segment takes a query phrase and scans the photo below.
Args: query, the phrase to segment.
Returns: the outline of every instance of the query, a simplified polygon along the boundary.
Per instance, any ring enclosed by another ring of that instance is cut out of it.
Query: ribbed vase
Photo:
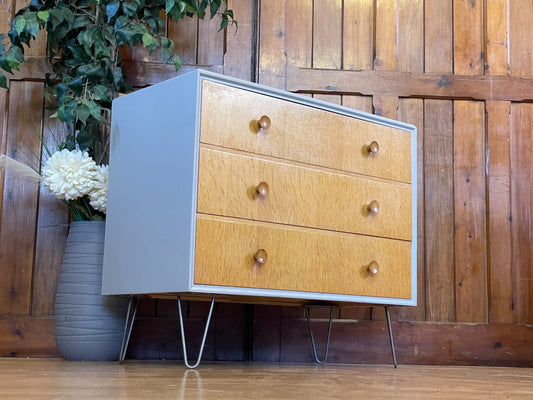
[[[101,289],[105,226],[105,222],[95,221],[80,221],[71,223],[63,259],[57,290],[55,305],[55,334],[57,347],[61,354],[68,360],[85,360],[89,361],[106,360],[117,360],[119,356],[128,304],[128,298],[116,296],[101,296]]]

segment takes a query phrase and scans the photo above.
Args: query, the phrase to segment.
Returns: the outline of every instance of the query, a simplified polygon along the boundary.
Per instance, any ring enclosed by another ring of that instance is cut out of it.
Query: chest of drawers
[[[416,131],[413,126],[312,99],[203,71],[196,71],[116,99],[113,105],[109,187],[102,294],[180,294],[193,298],[213,295],[231,301],[276,303],[345,302],[406,305],[416,305]]]

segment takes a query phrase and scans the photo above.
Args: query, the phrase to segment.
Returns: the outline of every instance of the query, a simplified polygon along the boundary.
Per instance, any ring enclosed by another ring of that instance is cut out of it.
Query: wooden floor
[[[331,399],[485,399],[533,399],[533,369],[482,367],[416,366],[400,366],[396,370],[391,366],[303,365],[227,363],[201,365],[197,370],[187,370],[180,362],[138,362],[128,361],[123,365],[107,362],[70,362],[59,360],[29,359],[0,359],[0,400],[48,399],[152,399],[301,399],[308,400]]]

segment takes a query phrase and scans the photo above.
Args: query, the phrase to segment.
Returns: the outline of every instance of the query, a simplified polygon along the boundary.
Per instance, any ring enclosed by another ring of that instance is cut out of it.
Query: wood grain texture
[[[400,371],[410,364],[504,366],[514,366],[531,367],[532,350],[530,345],[533,333],[533,328],[523,325],[515,326],[503,324],[470,324],[448,323],[435,324],[424,322],[395,322],[391,323]],[[386,325],[385,321],[341,321],[334,321],[328,359],[333,363],[365,363],[374,362],[391,365],[392,361]],[[283,318],[281,329],[281,361],[295,363],[312,362],[312,349],[307,331],[305,318]],[[327,321],[323,319],[314,323],[317,330],[326,328]],[[317,335],[316,340],[324,340],[326,334]]]
[[[181,59],[184,64],[197,64],[198,44],[198,17],[189,18],[191,17],[187,17],[177,22],[168,21],[167,28],[167,37],[175,42],[175,52]]]
[[[424,100],[424,143],[425,177],[424,183],[425,197],[425,244],[426,270],[426,320],[431,321],[455,321],[455,276],[454,253],[454,220],[453,207],[454,203],[453,186],[453,125],[452,121],[453,113],[453,106],[452,101]]]
[[[257,10],[256,3],[248,0],[230,0],[228,3],[228,8],[233,10],[235,15],[238,20],[238,30],[231,28],[228,29],[226,35],[226,50],[224,56],[224,74],[233,77],[249,81],[253,81],[255,77],[255,60],[256,50]]]
[[[398,2],[395,0],[375,0],[375,48],[374,69],[379,70],[396,70],[398,65],[397,44],[397,32],[398,28],[397,24]]]
[[[485,73],[495,75],[508,75],[510,71],[509,66],[509,37],[508,14],[509,7],[512,0],[494,0],[485,2],[486,12],[485,26],[486,32],[486,58]]]
[[[531,133],[533,129],[533,104],[511,104],[511,133],[510,140],[511,162],[511,198],[512,220],[511,224],[512,256],[511,260],[513,280],[513,309],[515,313],[515,322],[521,324],[530,324],[533,320],[533,298],[532,294],[533,270],[533,242],[532,235],[533,187],[527,183],[532,182],[533,176],[532,166],[533,162],[533,145]]]
[[[373,65],[374,27],[374,10],[373,3],[368,1],[357,1],[355,2],[344,2],[343,41],[343,64],[342,68],[348,70],[365,70],[372,69]]]
[[[524,11],[531,9],[531,3],[527,0],[514,0],[509,2],[508,6],[509,14],[509,60],[511,75],[525,77],[533,77],[533,50],[530,45],[530,38],[533,37],[533,13]]]
[[[312,67],[317,68],[341,69],[342,64],[342,0],[314,0],[313,30],[312,34],[313,42],[313,52]]]
[[[197,214],[195,272],[194,283],[200,284],[331,293],[400,298],[410,298],[410,243],[385,239],[284,226]],[[265,249],[268,258],[263,266],[254,261],[254,254],[260,249]],[[379,271],[372,277],[366,268],[373,260],[379,264]]]
[[[62,202],[42,185],[39,194],[39,205],[37,219],[37,229],[35,243],[35,255],[32,294],[32,315],[53,315],[56,286],[58,279],[68,230],[69,214],[67,209]],[[65,138],[67,134],[67,129],[58,119],[49,117],[54,111],[50,104],[45,104],[43,129],[41,135],[46,146],[51,153],[57,151],[59,145]],[[47,151],[43,148],[41,159],[44,161],[48,159]]]
[[[273,1],[260,2],[260,22],[259,33],[260,49],[258,63],[258,77],[257,82],[268,86],[283,89],[285,88],[286,65],[285,42],[286,33],[285,28],[286,24],[285,15],[286,0]]]
[[[313,36],[311,33],[313,30],[313,0],[302,0],[300,1],[290,1],[286,3],[286,10],[287,20],[291,22],[286,24],[286,37],[287,59],[287,65],[298,67],[306,67],[310,68],[312,66],[313,46]]]
[[[398,70],[412,72],[424,72],[424,0],[405,0],[398,3],[398,44],[397,46]]]
[[[216,17],[212,19],[206,18],[199,21],[198,28],[198,47],[197,60],[196,64],[203,65],[222,65],[223,63],[225,46],[225,30],[219,31],[220,23],[220,19]],[[235,28],[229,28],[232,30]]]
[[[397,118],[398,102],[398,97],[390,96],[374,96],[373,99],[374,114],[388,118],[395,119]]]
[[[61,357],[55,345],[53,317],[10,316],[2,315],[0,318],[0,356],[5,357]]]
[[[8,0],[0,2],[0,33],[7,34],[11,28],[13,12],[13,1]]]
[[[0,265],[3,271],[3,278],[0,282],[0,314],[29,314],[31,306],[31,294],[33,270],[36,221],[39,187],[38,183],[25,180],[8,170],[5,174],[2,208],[2,218],[0,222]],[[38,134],[40,130],[43,104],[42,91],[42,84],[29,82],[12,82],[11,87],[8,117],[9,125],[7,132],[7,141],[6,152],[8,156],[18,161],[31,165],[35,163],[34,154],[40,154],[40,142]]]
[[[511,188],[510,165],[510,152],[509,141],[511,130],[510,118],[511,108],[511,102],[486,102],[487,118],[487,142],[489,155],[488,174],[488,255],[490,262],[489,267],[490,289],[490,311],[489,318],[491,322],[512,324],[514,320],[513,299],[512,251],[511,232]]]
[[[301,69],[287,68],[287,90],[296,92],[334,94],[358,94],[378,96],[411,97],[418,97],[434,99],[470,99],[475,100],[530,101],[533,97],[530,88],[533,83],[533,79],[529,78],[486,75],[477,75],[423,74],[394,71],[359,71],[337,70],[327,71],[327,80],[324,71],[313,69]]]
[[[2,394],[6,400],[25,398],[89,398],[110,399],[119,397],[134,400],[150,398],[198,398],[208,400],[224,398],[233,399],[253,398],[258,399],[302,400],[327,397],[333,399],[346,398],[348,393],[357,393],[358,397],[368,399],[373,398],[407,400],[432,398],[438,400],[457,398],[468,400],[480,399],[495,400],[505,398],[524,400],[530,398],[532,393],[530,384],[533,374],[531,369],[507,368],[474,368],[439,366],[405,366],[395,369],[388,365],[326,365],[322,366],[263,364],[204,364],[194,370],[189,370],[179,362],[127,362],[123,365],[105,362],[69,362],[57,360],[7,360],[0,360]]]
[[[418,303],[416,307],[398,307],[397,312],[397,319],[402,320],[421,321],[425,320],[426,311],[425,294],[426,289],[425,285],[426,279],[425,240],[425,191],[424,150],[424,101],[421,99],[400,99],[398,113],[398,118],[402,121],[415,125],[417,129],[417,201],[418,208],[417,214],[417,289]]]
[[[453,27],[452,10],[453,4],[451,1],[433,0],[425,0],[424,5],[424,36],[425,54],[424,58],[425,62],[425,72],[429,73],[448,74],[452,72],[453,54]]]
[[[487,322],[488,318],[486,243],[486,201],[485,194],[486,190],[485,177],[485,106],[483,102],[454,101],[454,171],[455,221],[455,271],[456,293],[456,317],[458,322]]]
[[[373,105],[372,103],[374,99],[370,96],[362,96],[342,95],[342,104],[343,106],[362,111],[369,113],[372,113]]]
[[[407,240],[411,240],[411,189],[409,185],[380,181],[337,173],[317,168],[310,168],[299,165],[229,152],[222,149],[201,147],[199,159],[198,196],[197,212],[309,227]],[[262,198],[255,192],[260,182],[266,182],[269,188],[267,198]],[[370,214],[368,208],[371,201],[379,201],[379,212],[375,215]]]
[[[484,68],[484,54],[483,9],[483,1],[461,0],[453,0],[453,14],[454,28],[453,33],[454,53],[454,70],[455,74],[483,74]]]
[[[410,132],[403,131],[290,102],[282,102],[271,97],[222,85],[204,80],[202,106],[203,110],[218,109],[217,113],[202,112],[200,142],[301,162],[388,179],[410,182],[411,178],[410,148]],[[257,122],[263,114],[271,119],[271,125],[267,132],[258,132]],[[380,143],[380,150],[376,157],[369,156],[368,145],[373,141]]]

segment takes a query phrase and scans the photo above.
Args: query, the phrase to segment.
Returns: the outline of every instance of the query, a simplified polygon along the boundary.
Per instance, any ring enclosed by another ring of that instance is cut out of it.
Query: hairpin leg
[[[333,314],[333,306],[329,306],[330,313],[329,316],[329,323],[325,349],[324,356],[322,360],[318,358],[316,346],[313,333],[311,327],[309,310],[310,306],[304,306],[305,313],[309,332],[312,344],[315,361],[320,364],[325,363],[327,360],[329,348],[331,333]]]
[[[138,307],[139,303],[139,298],[135,296],[130,295],[129,301],[124,330],[121,348],[119,358],[118,360],[120,364],[124,361],[128,346],[130,338],[133,325]]]
[[[199,353],[197,360],[195,364],[191,366],[188,361],[187,353],[186,348],[186,341],[185,337],[183,319],[181,305],[181,300],[180,296],[177,297],[178,303],[178,308],[180,324],[182,344],[183,348],[184,362],[187,367],[193,369],[197,367],[200,364],[203,351],[213,310],[215,302],[215,296],[212,297],[211,304],[207,320]]]
[[[386,315],[388,329],[390,342],[391,349],[393,360],[394,368],[397,368],[397,363],[394,345],[392,332],[391,325],[389,310],[387,306],[384,306],[385,311]]]

